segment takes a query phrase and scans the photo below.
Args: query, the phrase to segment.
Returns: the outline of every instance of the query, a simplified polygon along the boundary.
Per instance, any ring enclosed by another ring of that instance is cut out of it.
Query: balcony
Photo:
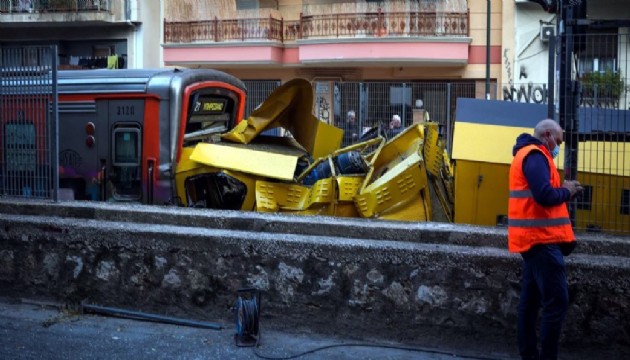
[[[270,18],[220,20],[214,19],[215,20],[183,22],[165,22],[164,29],[164,38],[166,43],[184,43],[205,42],[254,41],[283,41],[283,20]]]
[[[182,21],[164,21],[164,60],[167,65],[210,65],[218,68],[239,65],[303,66],[307,65],[326,66],[351,66],[355,64],[382,66],[422,65],[459,66],[465,65],[469,59],[469,11],[455,13],[430,11],[384,12],[379,10],[375,12],[301,15],[298,20],[287,21],[273,17],[242,19]],[[221,52],[212,50],[221,47]]]
[[[109,0],[0,0],[0,13],[26,13],[61,12],[94,11],[109,11]]]
[[[164,22],[165,43],[227,42],[264,41],[287,42],[311,39],[347,39],[399,37],[407,38],[428,37],[467,37],[469,33],[469,13],[405,12],[389,12],[362,13],[300,16],[299,20],[288,21],[272,18],[245,19],[213,20],[182,22]]]
[[[30,26],[66,26],[77,21],[84,25],[87,22],[113,22],[122,20],[124,13],[124,0],[0,0],[0,23],[3,26],[15,26],[26,23]]]

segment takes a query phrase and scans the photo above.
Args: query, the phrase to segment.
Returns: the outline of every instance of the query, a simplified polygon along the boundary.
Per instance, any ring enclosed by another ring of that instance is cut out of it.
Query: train
[[[114,201],[166,205],[181,205],[183,194],[177,193],[174,173],[181,158],[183,148],[225,132],[235,127],[245,116],[246,87],[242,81],[224,72],[208,69],[132,69],[58,71],[56,85],[58,97],[58,165],[60,198],[74,200]],[[5,82],[0,114],[5,136],[2,149],[5,166],[2,170],[4,190],[12,188],[6,178],[19,178],[14,174],[43,173],[40,164],[47,163],[49,140],[44,136],[51,121],[51,93],[39,92],[37,86],[26,87],[30,93],[12,91],[11,83]],[[30,195],[37,189],[37,184],[26,183],[18,185],[16,195]],[[30,180],[38,176],[25,176]]]

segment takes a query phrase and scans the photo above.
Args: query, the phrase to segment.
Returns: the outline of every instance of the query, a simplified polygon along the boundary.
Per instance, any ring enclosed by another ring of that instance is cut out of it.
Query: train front
[[[174,163],[175,174],[173,183],[177,204],[184,206],[192,206],[225,209],[241,209],[242,203],[246,190],[241,182],[237,178],[214,166],[208,166],[190,159],[191,154],[198,144],[209,144],[221,142],[221,135],[231,130],[243,119],[245,106],[245,86],[237,79],[218,72],[215,76],[205,76],[203,80],[194,82],[189,85],[185,86],[182,95],[181,114],[178,122],[174,125],[178,127],[177,134]]]

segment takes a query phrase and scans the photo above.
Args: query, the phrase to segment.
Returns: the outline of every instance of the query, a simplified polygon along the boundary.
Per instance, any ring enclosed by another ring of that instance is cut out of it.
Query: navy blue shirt
[[[523,159],[522,169],[527,181],[535,201],[542,206],[553,206],[561,204],[568,201],[571,195],[569,190],[565,188],[553,188],[550,182],[550,168],[545,155],[538,151],[532,151]],[[519,135],[513,148],[513,155],[516,155],[517,151],[523,147],[531,144],[542,145],[542,142],[531,135],[526,133]]]

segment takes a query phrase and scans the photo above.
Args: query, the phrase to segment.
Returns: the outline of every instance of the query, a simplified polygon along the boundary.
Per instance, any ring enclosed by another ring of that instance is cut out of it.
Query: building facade
[[[584,1],[583,11],[586,18],[586,25],[580,30],[581,34],[573,38],[575,50],[574,77],[580,79],[584,91],[581,100],[584,107],[601,107],[628,110],[630,105],[630,98],[624,88],[630,78],[629,47],[630,29],[630,14],[627,10],[630,6],[630,0],[601,0],[597,1]],[[546,103],[548,86],[549,54],[550,44],[556,34],[558,22],[557,15],[545,12],[538,4],[524,0],[515,0],[514,22],[515,27],[513,52],[502,50],[508,55],[503,62],[505,73],[500,96],[506,100],[537,103]],[[603,88],[613,86],[608,91]],[[594,90],[596,84],[600,89]],[[559,80],[556,74],[555,83]]]
[[[58,59],[59,69],[124,68],[137,68],[158,67],[162,65],[159,43],[162,16],[160,2],[148,0],[0,0],[0,46],[27,46],[56,45],[58,50]],[[3,59],[3,66],[20,66],[39,65],[40,58],[31,57],[22,59]]]
[[[495,98],[497,91],[496,83],[503,83],[502,45],[512,32],[512,27],[505,31],[505,14],[512,14],[514,6],[512,2],[475,0],[393,0],[389,1],[349,0],[341,1],[318,0],[164,0],[164,23],[163,56],[165,66],[207,67],[221,69],[247,81],[268,81],[279,83],[298,77],[313,81],[318,97],[316,104],[325,104],[315,114],[326,121],[339,123],[350,110],[355,110],[363,126],[374,125],[375,121],[389,121],[394,113],[406,112],[402,122],[407,125],[413,121],[413,112],[419,105],[429,110],[436,120],[446,124],[449,112],[446,98],[469,97],[485,97],[487,81],[491,98]],[[370,104],[378,104],[378,108],[387,111],[370,110]],[[487,3],[491,4],[491,17],[487,17]],[[488,35],[491,47],[486,47]]]

